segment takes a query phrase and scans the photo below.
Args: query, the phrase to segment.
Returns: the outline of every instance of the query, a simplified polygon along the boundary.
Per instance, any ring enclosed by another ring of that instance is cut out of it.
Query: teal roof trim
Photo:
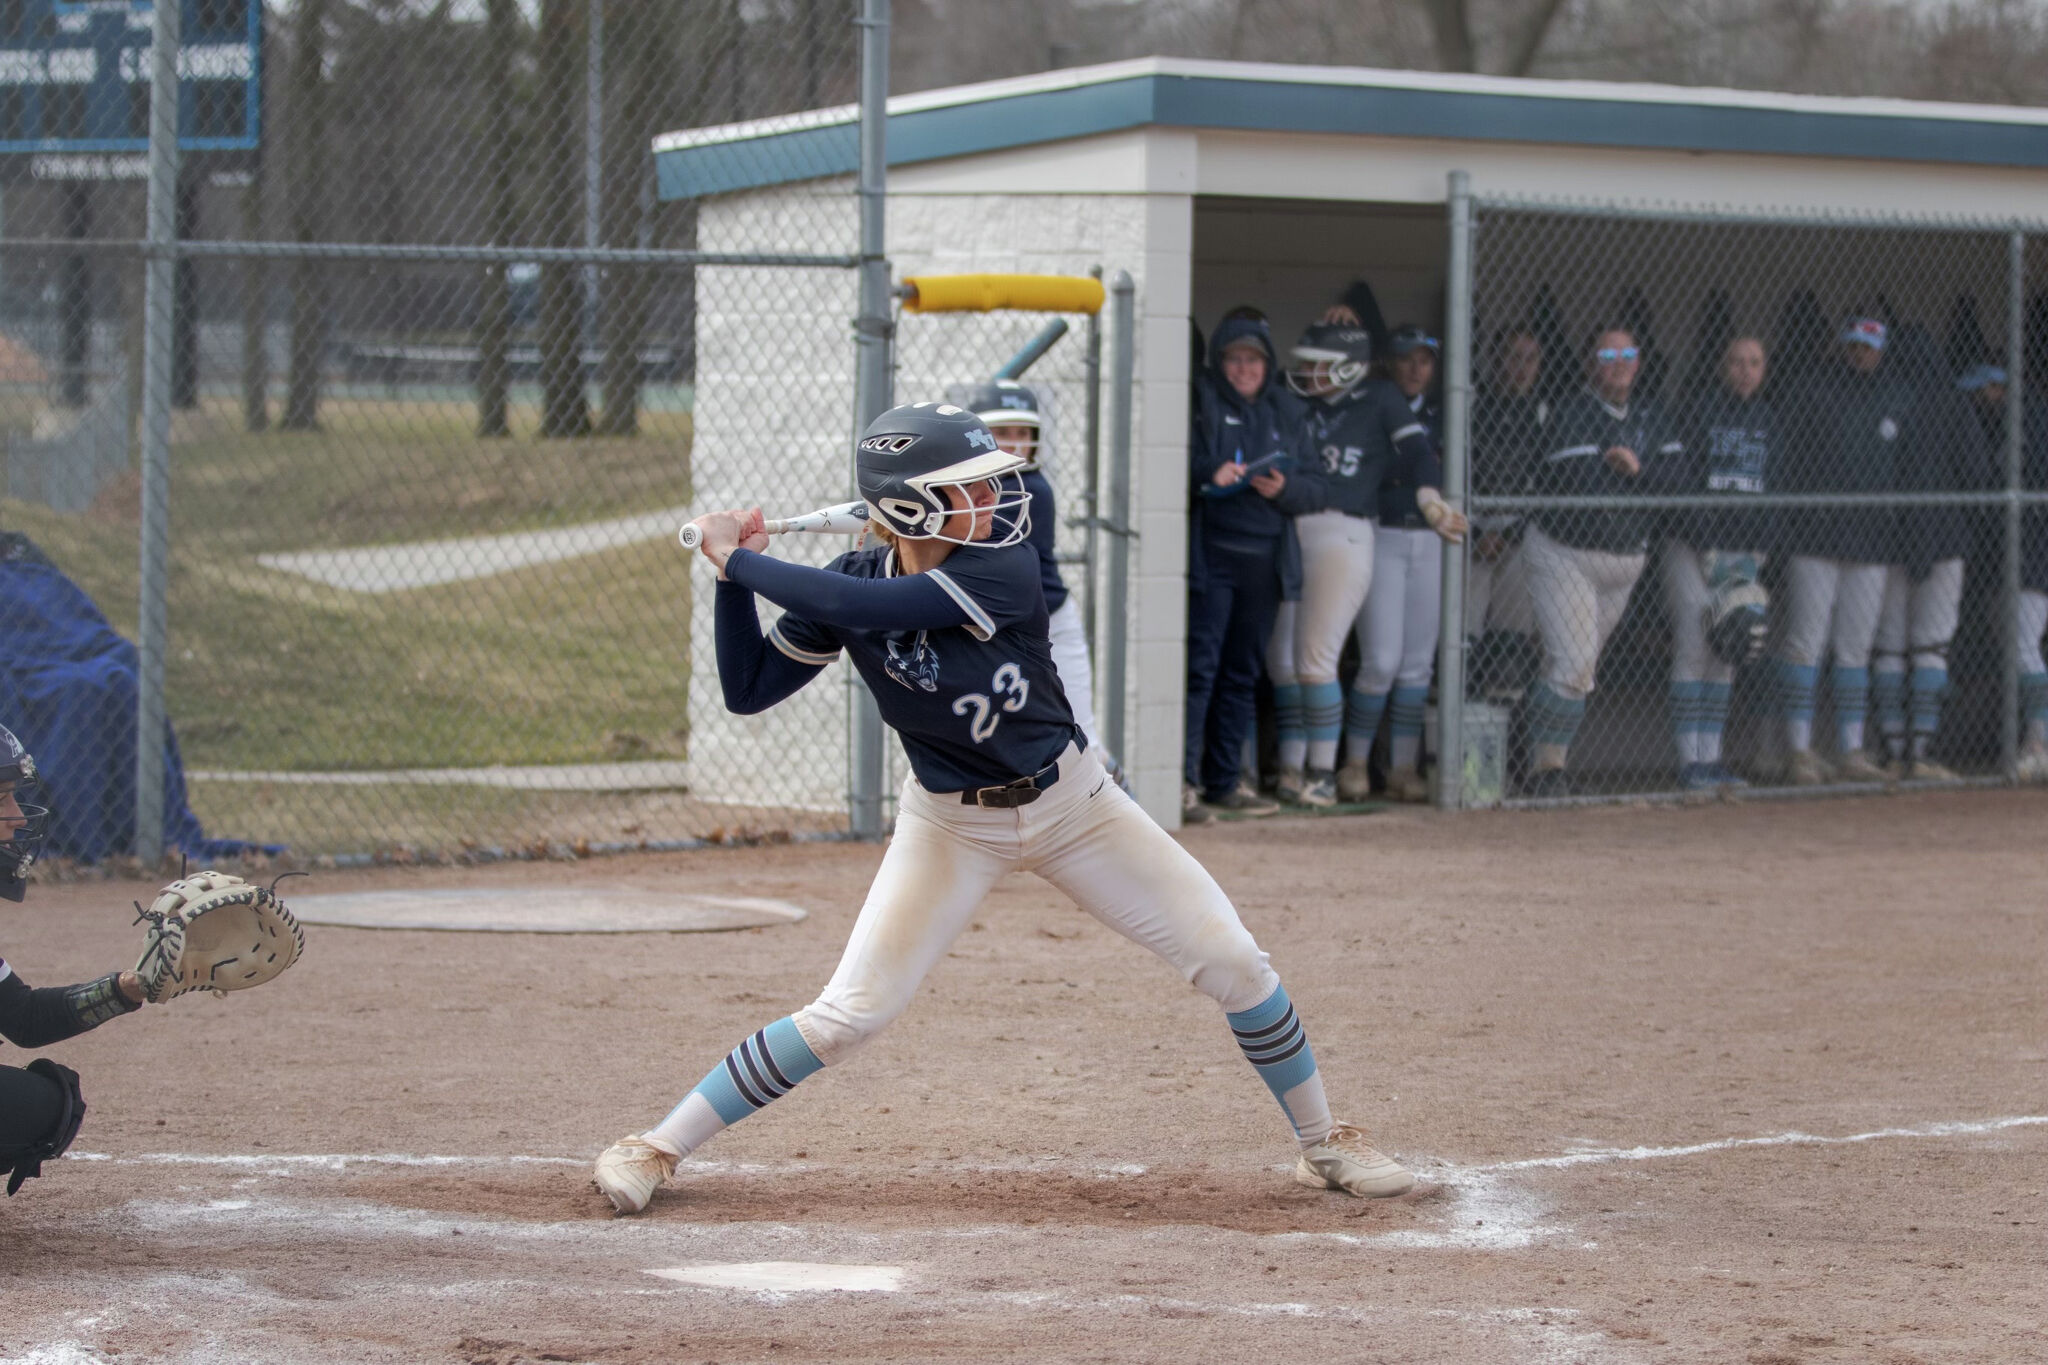
[[[1625,97],[1588,98],[1152,73],[1050,90],[998,95],[891,114],[887,141],[890,165],[906,165],[1151,126],[1336,134],[1910,161],[2035,168],[2048,167],[2048,126],[2004,121],[1650,101]],[[658,191],[665,201],[854,173],[858,164],[858,124],[847,120],[818,127],[745,134],[657,152]]]

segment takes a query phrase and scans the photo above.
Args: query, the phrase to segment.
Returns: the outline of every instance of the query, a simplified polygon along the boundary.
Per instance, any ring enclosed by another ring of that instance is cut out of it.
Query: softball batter
[[[1437,493],[1442,474],[1427,428],[1394,382],[1369,378],[1371,335],[1361,327],[1317,323],[1306,330],[1293,350],[1286,382],[1311,404],[1307,427],[1326,482],[1325,509],[1296,517],[1295,525],[1303,556],[1303,590],[1300,602],[1282,602],[1267,652],[1267,670],[1274,687],[1279,750],[1278,794],[1281,800],[1319,808],[1334,805],[1339,796],[1336,759],[1346,705],[1338,676],[1340,654],[1374,583],[1375,529],[1382,485],[1392,476],[1413,488],[1422,515],[1440,536],[1454,543],[1462,539],[1466,522]],[[1362,776],[1366,754],[1363,746],[1351,755]]]
[[[622,1214],[642,1210],[682,1157],[825,1066],[841,1064],[897,1016],[999,877],[1014,869],[1034,870],[1111,928],[1154,951],[1222,1007],[1241,1049],[1279,1102],[1301,1147],[1294,1177],[1303,1184],[1372,1198],[1401,1194],[1415,1184],[1411,1173],[1369,1145],[1361,1130],[1332,1120],[1309,1041],[1275,973],[1213,878],[1115,785],[1084,750],[1052,662],[1036,553],[1026,543],[1029,496],[1016,477],[1024,461],[1000,450],[984,422],[961,407],[924,403],[891,409],[869,426],[858,447],[857,482],[884,544],[847,553],[823,571],[768,558],[759,508],[700,517],[703,553],[720,567],[715,613],[720,680],[729,709],[761,712],[814,680],[843,650],[902,739],[912,767],[901,793],[896,830],[835,974],[815,1002],[745,1038],[655,1127],[617,1142],[596,1160],[595,1180]],[[785,609],[764,636],[756,612],[757,593]]]

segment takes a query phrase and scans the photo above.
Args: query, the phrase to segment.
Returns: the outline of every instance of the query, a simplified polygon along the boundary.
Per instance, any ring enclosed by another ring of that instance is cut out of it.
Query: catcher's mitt
[[[207,870],[167,884],[148,910],[137,904],[138,920],[150,923],[137,971],[149,1001],[157,1004],[192,990],[209,989],[219,993],[250,988],[271,980],[295,962],[304,947],[301,926],[273,890],[227,874]]]
[[[1755,661],[1763,653],[1768,627],[1768,594],[1758,580],[1760,566],[1756,555],[1712,551],[1708,557],[1707,574],[1710,600],[1703,613],[1707,640],[1715,655],[1729,665],[1741,666]]]

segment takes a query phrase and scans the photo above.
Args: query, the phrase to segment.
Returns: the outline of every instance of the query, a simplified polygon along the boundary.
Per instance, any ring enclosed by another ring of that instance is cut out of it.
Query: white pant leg
[[[2019,642],[2020,669],[2022,673],[2048,673],[2048,658],[2044,658],[2043,636],[2048,633],[2048,593],[2030,589],[2021,591],[2017,610]]]
[[[1960,603],[1964,584],[1965,561],[1959,557],[1935,562],[1925,577],[1910,587],[1908,644],[1913,654],[1913,667],[1946,667],[1947,650],[1959,627]]]
[[[961,806],[957,795],[948,798],[927,793],[912,777],[902,787],[895,831],[835,972],[817,999],[793,1017],[799,1031],[822,1063],[830,1067],[852,1055],[904,1010],[927,973],[958,935],[995,881],[1017,863],[1022,848],[1013,822],[986,818],[1012,815]]]
[[[1787,565],[1785,604],[1777,651],[1787,663],[1808,667],[1819,666],[1828,641],[1843,566],[1837,561],[1806,556],[1794,556]]]
[[[1298,633],[1300,628],[1300,603],[1283,601],[1277,610],[1273,631],[1268,640],[1265,652],[1265,667],[1270,681],[1277,686],[1293,685],[1299,681],[1296,662]]]
[[[1883,611],[1888,565],[1845,562],[1841,564],[1831,637],[1833,663],[1840,668],[1866,668],[1869,664]]]
[[[1568,548],[1531,526],[1523,543],[1536,626],[1544,648],[1544,678],[1553,691],[1566,700],[1582,700],[1592,692],[1599,654],[1599,594],[1584,565],[1588,552]]]
[[[1306,684],[1335,682],[1346,633],[1350,632],[1374,580],[1376,535],[1373,522],[1334,510],[1299,517],[1295,522],[1304,560],[1303,598],[1294,616],[1293,655],[1289,663],[1290,680]]]
[[[1407,566],[1407,590],[1403,598],[1402,645],[1395,684],[1412,687],[1427,686],[1432,678],[1441,626],[1441,604],[1443,541],[1433,531],[1399,528],[1382,530],[1381,535],[1402,538],[1402,556]]]
[[[1397,532],[1390,528],[1376,528],[1373,550],[1374,567],[1370,587],[1355,625],[1362,660],[1353,690],[1377,695],[1390,692],[1400,669],[1404,639],[1409,564]]]
[[[1085,623],[1078,598],[1071,593],[1049,619],[1049,639],[1051,656],[1076,722],[1080,726],[1089,747],[1096,746],[1098,733],[1092,702],[1092,665],[1088,648]]]
[[[1635,586],[1645,568],[1646,554],[1613,554],[1602,552],[1586,552],[1592,556],[1590,570],[1597,591],[1595,670],[1600,656],[1625,613]]]
[[[1879,614],[1872,649],[1876,657],[1895,656],[1903,658],[1908,649],[1911,588],[1911,579],[1903,565],[1887,565],[1885,569]]]
[[[1228,898],[1206,869],[1101,773],[1100,765],[1083,755],[1080,763],[1062,763],[1060,782],[1035,804],[1021,809],[1025,854],[1021,864],[1060,889],[1097,920],[1164,959],[1191,984],[1231,1013],[1246,1010],[1270,997],[1280,981]]]
[[[1709,677],[1712,664],[1728,667],[1712,654],[1707,641],[1705,615],[1711,600],[1705,569],[1705,553],[1675,539],[1664,544],[1661,565],[1668,621],[1672,637],[1671,680],[1675,682],[1727,681],[1720,676]]]
[[[1467,637],[1476,638],[1485,632],[1492,607],[1492,601],[1500,560],[1484,560],[1468,552],[1466,567],[1464,595],[1464,628]]]
[[[1486,617],[1480,618],[1485,629],[1501,630],[1528,635],[1536,633],[1534,606],[1529,587],[1527,564],[1520,542],[1510,547],[1493,565],[1492,593]]]

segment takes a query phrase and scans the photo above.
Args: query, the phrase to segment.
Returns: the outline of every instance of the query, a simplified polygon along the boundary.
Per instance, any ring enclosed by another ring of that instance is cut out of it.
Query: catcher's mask
[[[46,791],[33,759],[10,729],[0,725],[0,836],[0,890],[0,899],[16,902],[24,900],[27,873],[39,854],[48,833],[51,813]]]
[[[1001,449],[980,416],[951,404],[924,402],[892,408],[870,423],[857,446],[857,487],[869,507],[871,519],[880,521],[899,537],[1002,547],[1023,541],[1029,532],[1029,493],[1020,479],[1026,460]],[[984,483],[994,487],[993,501],[975,510],[967,537],[943,534],[949,519],[964,510],[954,507],[943,491],[951,486],[965,490]],[[983,510],[991,514],[990,534],[977,542],[971,529]]]

